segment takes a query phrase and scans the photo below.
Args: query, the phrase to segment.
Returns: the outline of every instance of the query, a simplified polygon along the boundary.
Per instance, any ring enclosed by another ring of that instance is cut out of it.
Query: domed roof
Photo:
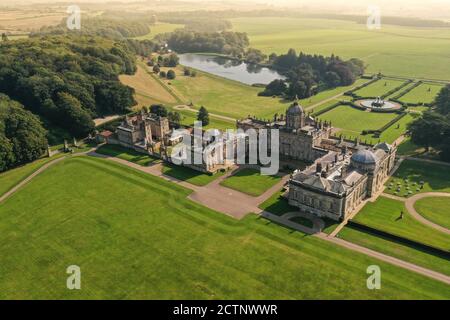
[[[294,115],[300,114],[304,114],[304,110],[303,109],[299,104],[297,101],[291,105],[287,111],[287,114]]]
[[[373,152],[369,150],[365,149],[361,149],[363,150],[360,150],[356,153],[352,155],[351,160],[358,163],[363,164],[376,164],[377,160],[377,159]]]

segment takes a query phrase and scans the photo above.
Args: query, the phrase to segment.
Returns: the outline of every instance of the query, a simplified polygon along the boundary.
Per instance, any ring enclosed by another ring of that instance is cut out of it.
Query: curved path
[[[428,220],[417,212],[414,206],[417,201],[424,198],[433,197],[450,197],[450,193],[434,192],[430,192],[426,193],[423,193],[415,195],[405,200],[405,204],[408,211],[416,220],[435,229],[450,235],[450,230],[442,226]]]

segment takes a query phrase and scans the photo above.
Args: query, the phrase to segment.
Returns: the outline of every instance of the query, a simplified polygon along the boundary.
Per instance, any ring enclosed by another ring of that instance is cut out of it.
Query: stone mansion
[[[313,163],[304,170],[295,170],[289,182],[288,200],[289,204],[311,214],[336,220],[343,220],[356,209],[367,198],[382,190],[385,181],[394,167],[397,148],[386,143],[380,143],[373,147],[360,144],[358,140],[351,142],[330,138],[333,129],[331,123],[316,121],[313,117],[306,115],[302,107],[296,101],[287,111],[285,116],[274,115],[273,121],[262,120],[251,117],[237,122],[237,127],[245,130],[251,128],[256,130],[275,128],[279,129],[280,135],[280,158],[293,159]]]

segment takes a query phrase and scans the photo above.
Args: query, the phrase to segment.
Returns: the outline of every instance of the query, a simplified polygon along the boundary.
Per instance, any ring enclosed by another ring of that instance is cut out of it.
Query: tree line
[[[436,106],[433,108],[423,113],[421,117],[409,124],[408,129],[411,135],[411,139],[413,143],[419,146],[424,147],[428,152],[430,148],[437,149],[442,160],[446,161],[450,161],[450,85],[448,85],[441,90],[436,99]]]
[[[324,89],[350,85],[354,83],[357,77],[361,76],[364,72],[364,63],[358,59],[352,59],[345,61],[336,56],[332,55],[328,57],[320,55],[312,55],[301,53],[298,56],[294,49],[290,49],[287,54],[281,55],[271,54],[269,57],[269,62],[272,67],[280,71],[287,78],[275,80],[268,85],[260,95],[265,96],[284,96],[306,98],[311,96]]]
[[[137,103],[133,99],[134,90],[121,84],[118,78],[118,74],[134,74],[136,70],[134,52],[123,42],[117,42],[103,38],[84,36],[67,36],[40,37],[10,42],[5,42],[0,45],[0,91],[23,104],[26,109],[40,116],[51,127],[55,126],[63,129],[73,136],[83,137],[94,130],[93,118],[103,115],[128,112],[129,108]]]

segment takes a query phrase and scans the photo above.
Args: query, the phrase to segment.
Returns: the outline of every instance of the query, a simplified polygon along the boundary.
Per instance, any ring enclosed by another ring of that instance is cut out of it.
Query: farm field
[[[224,174],[225,173],[219,172],[213,175],[205,174],[187,167],[179,166],[174,165],[165,163],[162,168],[162,173],[166,175],[177,179],[183,181],[199,186],[205,186]]]
[[[381,96],[398,87],[407,82],[402,80],[390,79],[383,78],[369,85],[354,92],[356,94],[362,97],[377,97]]]
[[[362,130],[375,130],[381,128],[395,118],[397,115],[393,113],[384,113],[368,112],[357,109],[350,106],[341,105],[319,116],[318,118],[325,121],[331,121],[333,127],[341,129],[339,130],[338,135],[342,134],[347,137],[358,137],[365,138],[362,134]]]
[[[147,35],[136,37],[133,39],[140,40],[151,40],[153,39],[159,34],[165,33],[172,32],[177,29],[185,27],[183,26],[185,25],[168,23],[159,22],[154,25],[150,25],[150,31]]]
[[[0,234],[2,239],[1,256],[0,298],[17,299],[224,299],[312,299],[316,298],[325,299],[449,299],[448,285],[331,244],[319,239],[286,229],[251,214],[240,222],[186,200],[189,191],[176,185],[106,160],[78,157],[63,161],[43,173],[0,206]],[[66,290],[66,267],[74,264],[80,265],[83,276],[83,290]],[[378,264],[383,271],[383,290],[366,290],[367,265]],[[300,282],[303,289],[297,290]]]
[[[412,90],[403,96],[398,99],[405,103],[424,103],[428,104],[433,102],[444,85],[425,83],[423,83]]]
[[[436,164],[428,163],[422,161],[404,160],[394,175],[387,181],[386,186],[388,186],[391,182],[395,187],[399,182],[402,186],[402,191],[405,191],[405,179],[408,179],[408,183],[414,183],[419,184],[422,180],[424,183],[423,188],[417,193],[413,187],[414,194],[428,192],[450,192],[450,171],[448,166]],[[385,192],[393,195],[396,191],[396,188],[389,189],[386,187]],[[404,192],[400,192],[399,196],[404,196]]]
[[[431,197],[429,198],[424,198],[417,201],[414,206],[417,211],[424,217],[429,220],[446,228],[450,229],[450,198],[440,197]]]
[[[448,251],[450,251],[450,236],[425,225],[414,219],[407,211],[403,202],[381,196],[373,203],[367,203],[361,211],[356,216],[353,220],[362,224],[406,238],[413,240]],[[401,220],[400,215],[403,210],[404,216]]]
[[[450,275],[450,265],[447,259],[428,253],[424,252],[421,250],[386,239],[380,236],[357,230],[347,226],[339,232],[338,237],[348,241],[362,246],[397,258],[447,275]]]
[[[410,78],[421,78],[450,80],[450,66],[447,62],[450,51],[448,44],[450,37],[450,29],[440,28],[417,28],[387,25],[383,24],[382,30],[368,30],[365,24],[359,24],[348,21],[317,19],[273,17],[250,18],[246,17],[231,19],[235,31],[247,32],[250,39],[251,46],[261,50],[267,54],[274,52],[278,54],[284,54],[291,48],[311,54],[337,55],[345,59],[360,58],[368,65],[367,72],[373,74],[380,72],[390,76],[402,76]]]
[[[266,191],[279,182],[282,178],[275,176],[261,175],[260,170],[250,169],[242,169],[233,175],[227,178],[220,183],[222,186],[236,190],[248,194],[252,196],[257,196],[262,195]]]

